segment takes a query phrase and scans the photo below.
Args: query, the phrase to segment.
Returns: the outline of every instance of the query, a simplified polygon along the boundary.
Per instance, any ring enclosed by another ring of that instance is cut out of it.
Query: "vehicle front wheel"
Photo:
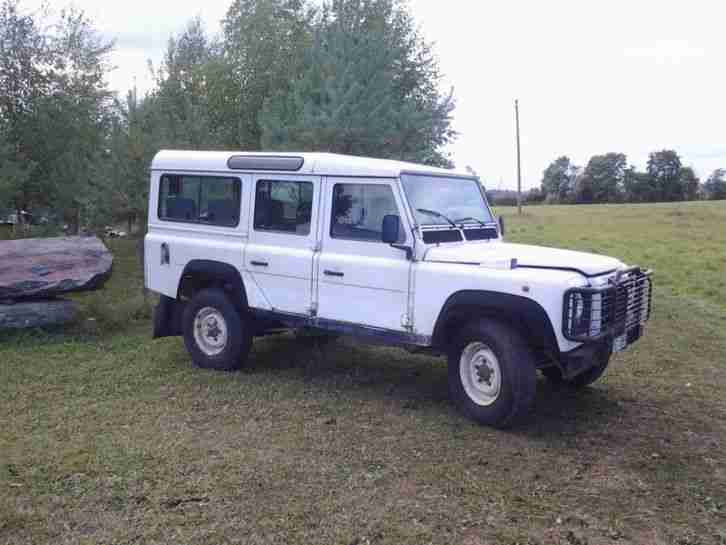
[[[246,362],[252,343],[251,329],[247,317],[241,315],[222,290],[212,288],[202,290],[195,295],[190,302],[186,304],[183,316],[183,334],[185,345],[195,365],[201,368],[230,371],[239,369]]]
[[[467,326],[455,340],[448,354],[448,373],[450,393],[457,406],[468,416],[479,423],[499,428],[505,428],[514,424],[529,413],[534,402],[536,387],[536,370],[534,357],[527,343],[515,329],[494,319],[483,318]]]

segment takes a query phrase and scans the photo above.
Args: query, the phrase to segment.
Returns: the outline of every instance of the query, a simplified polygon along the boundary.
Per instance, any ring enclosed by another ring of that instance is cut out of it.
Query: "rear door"
[[[254,180],[249,241],[245,250],[245,267],[274,311],[297,314],[311,315],[312,304],[313,258],[316,246],[318,206],[321,182],[320,177],[276,175],[255,175]]]
[[[401,197],[395,180],[344,178],[326,178],[324,192],[320,235],[322,247],[317,263],[318,317],[325,319],[404,332],[408,301],[410,263],[404,252],[380,241],[384,215],[395,214],[404,219]],[[402,228],[400,242],[411,244],[411,234]]]

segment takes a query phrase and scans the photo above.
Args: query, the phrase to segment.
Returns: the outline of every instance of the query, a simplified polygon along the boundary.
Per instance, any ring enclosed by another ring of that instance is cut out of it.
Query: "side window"
[[[241,181],[236,178],[176,175],[163,175],[160,182],[158,209],[158,215],[160,219],[168,221],[176,221],[192,223],[202,223],[211,225],[233,227],[239,225],[240,211]]]
[[[382,237],[382,228],[383,218],[388,214],[400,215],[390,186],[380,184],[336,184],[333,189],[333,203],[330,235],[334,238],[339,238],[380,242]],[[403,243],[405,235],[401,229],[399,241]]]
[[[254,222],[254,230],[269,231],[306,235],[310,234],[310,229],[313,195],[313,183],[307,182],[264,180],[257,181],[255,201]]]

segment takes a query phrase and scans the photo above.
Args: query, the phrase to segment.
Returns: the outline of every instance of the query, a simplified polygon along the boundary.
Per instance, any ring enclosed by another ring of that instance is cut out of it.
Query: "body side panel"
[[[507,294],[532,300],[544,309],[551,323],[560,351],[566,352],[578,347],[579,343],[568,341],[562,334],[562,316],[563,294],[566,288],[575,285],[581,285],[583,278],[573,273],[558,271],[536,271],[521,269],[493,269],[475,265],[448,263],[418,262],[414,264],[416,277],[415,310],[415,331],[421,335],[432,336],[437,321],[448,299],[454,294],[461,291],[485,291]]]
[[[145,284],[148,289],[172,298],[176,298],[184,269],[193,260],[215,261],[235,267],[244,280],[243,253],[248,237],[246,212],[249,208],[251,184],[250,177],[236,173],[230,175],[241,179],[240,210],[240,221],[237,227],[225,227],[182,222],[161,220],[158,216],[159,183],[162,173],[174,174],[176,171],[152,172],[150,188],[150,201],[148,220],[148,230],[144,243],[145,259]],[[250,305],[258,303],[259,298],[257,290],[246,287],[247,295]],[[168,263],[162,263],[162,252],[168,252]],[[198,176],[219,176],[215,173],[198,172]]]
[[[333,187],[338,184],[377,185],[391,187],[399,214],[403,209],[401,196],[396,185],[396,179],[340,178],[325,177],[325,189],[322,207],[323,215],[321,234],[321,253],[316,260],[318,284],[318,315],[322,318],[340,322],[362,324],[373,327],[405,331],[404,317],[408,314],[410,261],[406,260],[405,253],[382,242],[357,240],[331,236],[331,224]],[[410,232],[406,234],[406,243],[410,245],[412,236]]]

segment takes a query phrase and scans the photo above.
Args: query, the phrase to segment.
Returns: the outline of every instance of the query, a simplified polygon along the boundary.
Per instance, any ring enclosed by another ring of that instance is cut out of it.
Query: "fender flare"
[[[189,261],[184,268],[179,283],[177,295],[177,300],[182,295],[185,287],[185,283],[192,279],[202,279],[204,284],[211,284],[218,285],[226,292],[232,296],[234,304],[239,306],[240,309],[247,309],[248,303],[245,286],[240,271],[234,266],[227,263],[211,260],[200,260],[199,259]]]
[[[209,286],[219,286],[230,296],[234,305],[243,313],[247,307],[247,300],[245,288],[240,272],[231,264],[210,260],[192,260],[184,267],[177,289],[177,297],[173,298],[162,295],[155,309],[153,319],[153,339],[182,335],[182,317],[185,306],[184,296],[190,296],[193,289],[202,289]]]
[[[533,300],[525,297],[505,293],[480,290],[462,290],[451,295],[446,301],[436,321],[432,337],[433,346],[442,347],[446,346],[446,330],[448,321],[460,314],[467,314],[471,313],[505,319],[524,332],[530,342],[555,356],[559,357],[560,353],[559,347],[553,326],[546,311],[540,304]]]

